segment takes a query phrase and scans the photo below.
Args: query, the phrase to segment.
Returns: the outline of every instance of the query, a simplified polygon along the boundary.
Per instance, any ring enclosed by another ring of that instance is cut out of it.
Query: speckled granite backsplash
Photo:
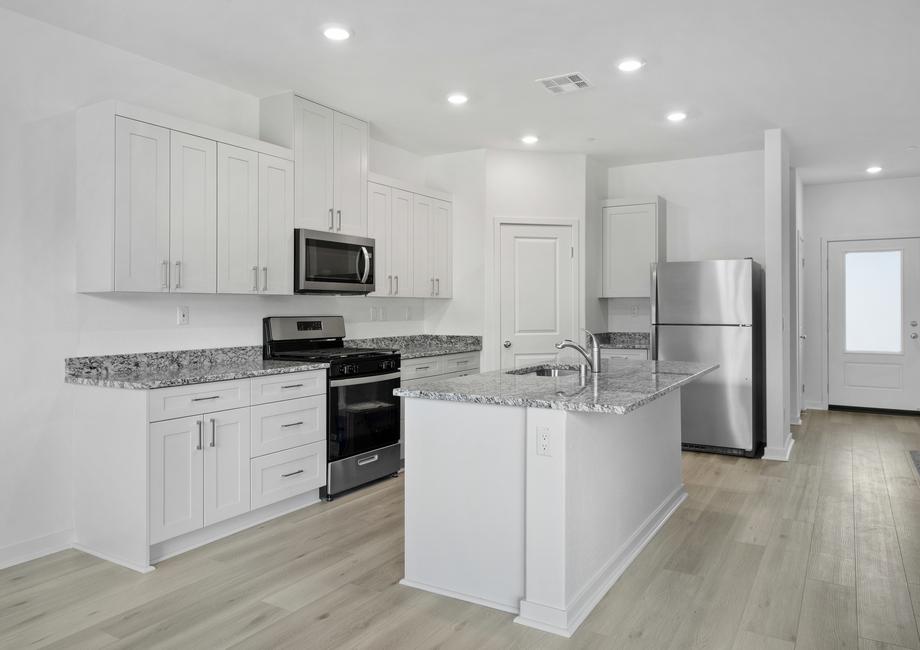
[[[262,345],[156,352],[138,353],[114,355],[74,357],[65,359],[65,374],[70,375],[84,375],[92,373],[103,373],[120,374],[137,370],[164,371],[196,366],[226,365],[236,363],[248,363],[262,358]]]
[[[648,332],[606,332],[602,333],[595,333],[600,346],[625,349],[648,349],[650,336]]]
[[[482,350],[482,337],[478,336],[456,335],[441,335],[421,334],[416,335],[354,339],[345,339],[346,346],[366,348],[391,348],[399,351],[403,359],[407,359],[478,351]]]

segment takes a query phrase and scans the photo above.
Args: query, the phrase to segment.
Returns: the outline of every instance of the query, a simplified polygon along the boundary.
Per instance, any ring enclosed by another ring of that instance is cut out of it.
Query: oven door
[[[365,294],[375,290],[374,255],[374,239],[306,229],[295,229],[295,292],[302,293]]]
[[[400,385],[400,372],[366,377],[332,379],[329,384],[327,449],[328,461],[331,462],[398,443],[400,436],[400,399],[392,394]]]

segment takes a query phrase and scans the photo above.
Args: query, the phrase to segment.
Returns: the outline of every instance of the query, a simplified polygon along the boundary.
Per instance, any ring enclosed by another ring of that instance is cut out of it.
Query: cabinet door
[[[641,205],[609,207],[603,209],[603,297],[650,297],[650,265],[657,260],[657,208],[655,204],[639,204]]]
[[[393,274],[393,295],[400,296],[413,296],[414,279],[412,275],[413,261],[413,251],[411,233],[411,227],[413,211],[413,195],[408,192],[394,189],[392,193],[390,226],[389,233],[389,273]]]
[[[154,544],[164,540],[199,529],[203,526],[203,447],[202,418],[196,416],[153,423],[149,425],[149,471],[150,543]]]
[[[219,142],[218,146],[217,259],[218,266],[217,283],[217,293],[254,293],[258,288],[257,280],[259,259],[259,155],[255,152]]]
[[[332,110],[299,97],[294,97],[294,146],[296,169],[295,202],[295,227],[325,230],[333,230],[333,184],[334,134]]]
[[[216,201],[217,195],[216,142],[184,133],[173,131],[171,135],[170,176],[170,236],[171,292],[208,293],[216,292],[217,267],[216,262],[217,218]]]
[[[413,288],[413,295],[417,297],[434,297],[434,279],[430,263],[429,247],[432,205],[431,198],[414,194],[412,221]]]
[[[260,292],[266,294],[293,295],[294,171],[293,162],[260,153],[259,158],[259,234]]]
[[[115,120],[115,250],[115,291],[169,291],[169,199],[170,133],[167,129],[117,116]]]
[[[335,231],[344,234],[367,236],[367,192],[368,124],[355,118],[338,113],[334,113],[334,189]]]
[[[375,240],[374,252],[376,258],[374,264],[377,290],[368,295],[377,296],[387,296],[393,294],[393,274],[390,269],[391,259],[389,250],[391,246],[390,237],[391,209],[391,188],[375,183],[368,183],[368,213],[367,236]]]
[[[204,454],[204,525],[209,525],[248,512],[250,508],[250,408],[242,408],[207,414],[204,418],[205,441]]]
[[[452,238],[451,227],[451,203],[439,200],[432,200],[429,240],[430,238],[429,253],[431,273],[435,281],[434,296],[440,298],[450,298],[452,294],[452,283],[451,262],[452,258],[451,243]]]

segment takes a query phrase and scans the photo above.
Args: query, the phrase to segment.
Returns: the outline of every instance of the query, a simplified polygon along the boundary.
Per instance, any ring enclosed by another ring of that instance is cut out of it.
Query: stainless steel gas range
[[[398,472],[400,467],[400,400],[392,394],[400,385],[400,355],[396,350],[354,348],[346,347],[344,321],[341,316],[312,316],[308,317],[268,317],[263,319],[263,358],[282,360],[326,362],[330,364],[327,376],[327,486],[321,493],[328,500],[350,489]]]

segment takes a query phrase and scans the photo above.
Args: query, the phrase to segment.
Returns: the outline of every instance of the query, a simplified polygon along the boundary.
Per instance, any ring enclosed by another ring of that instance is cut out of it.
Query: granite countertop
[[[458,378],[437,380],[395,390],[394,394],[401,397],[510,406],[544,408],[579,412],[627,414],[718,368],[718,364],[662,361],[603,360],[600,373],[595,376],[589,372],[586,385],[582,385],[578,374],[558,377],[543,377],[532,374],[524,374],[527,370],[556,365],[548,364],[511,371],[495,371]]]
[[[143,390],[298,372],[329,368],[329,363],[309,363],[262,360],[262,346],[239,347],[70,358],[65,361],[65,382],[73,384],[114,388]]]
[[[345,346],[373,348],[388,348],[398,350],[402,359],[410,359],[478,351],[482,350],[482,337],[478,336],[454,335],[436,335],[424,334],[418,335],[356,339],[346,339]]]
[[[595,334],[601,348],[624,349],[649,349],[649,345],[650,336],[648,332],[604,332]]]

